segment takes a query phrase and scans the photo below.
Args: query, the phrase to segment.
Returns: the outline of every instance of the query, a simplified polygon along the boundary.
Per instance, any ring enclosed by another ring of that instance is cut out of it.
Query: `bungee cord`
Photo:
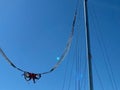
[[[23,74],[23,75],[26,81],[30,81],[32,79],[35,84],[35,80],[39,80],[41,76],[41,75],[50,73],[56,69],[62,62],[68,53],[71,46],[74,33],[74,29],[76,20],[77,12],[77,8],[76,8],[73,21],[72,25],[72,29],[68,40],[65,48],[59,60],[49,71],[40,73],[34,73],[26,71],[16,66],[7,56],[1,48],[0,47],[0,52],[1,54],[10,65],[14,68],[24,73]]]
[[[49,73],[55,70],[61,63],[64,59],[68,53],[72,43],[72,39],[74,34],[74,28],[76,20],[77,10],[78,9],[76,9],[74,17],[72,26],[72,30],[70,36],[66,45],[66,49],[65,47],[64,51],[59,60],[50,70],[51,71],[40,73],[42,74],[40,75]]]
[[[19,68],[15,65],[13,63],[7,56],[0,47],[0,52],[7,62],[14,68],[15,68],[20,71],[25,72],[27,72]]]

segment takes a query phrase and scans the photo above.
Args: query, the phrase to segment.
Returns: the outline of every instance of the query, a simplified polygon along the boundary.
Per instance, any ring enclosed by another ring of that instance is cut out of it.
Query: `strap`
[[[65,47],[63,54],[61,56],[59,61],[47,72],[40,73],[43,74],[47,74],[52,72],[53,71],[61,64],[65,57],[68,53],[72,43],[72,39],[74,34],[74,29],[76,20],[77,10],[78,9],[76,9],[73,21],[72,26],[72,28],[70,36],[66,45],[66,49]]]
[[[25,71],[21,69],[14,65],[11,61],[3,51],[0,47],[0,52],[7,62],[14,68],[15,68],[20,71],[25,72]]]

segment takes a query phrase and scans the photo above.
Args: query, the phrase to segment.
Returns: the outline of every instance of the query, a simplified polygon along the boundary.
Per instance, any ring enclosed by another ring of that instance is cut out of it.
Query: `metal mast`
[[[86,43],[86,56],[87,60],[88,72],[88,80],[89,90],[94,90],[93,87],[93,81],[92,68],[91,54],[90,45],[90,37],[89,28],[88,15],[88,9],[87,4],[88,0],[85,0],[83,1],[84,5],[84,15],[85,25],[85,29]]]

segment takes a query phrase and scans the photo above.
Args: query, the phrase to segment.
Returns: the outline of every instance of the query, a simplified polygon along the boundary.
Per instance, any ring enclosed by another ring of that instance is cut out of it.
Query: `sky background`
[[[32,72],[42,72],[47,71],[57,62],[57,58],[61,55],[66,45],[66,43],[70,34],[73,19],[77,0],[0,0],[0,46],[15,65],[25,70]],[[94,86],[95,90],[102,90],[102,83],[105,90],[120,90],[120,69],[119,71],[120,65],[120,29],[120,0],[88,0],[89,19],[91,42],[91,51],[93,62],[93,70]],[[84,23],[83,12],[83,4],[80,0],[76,25],[75,28],[75,33],[73,38],[73,42],[69,53],[62,64],[53,72],[49,74],[43,75],[41,79],[35,84],[32,83],[32,81],[28,82],[25,81],[22,75],[23,73],[11,67],[5,60],[1,55],[0,57],[0,82],[1,80],[0,89],[3,90],[79,90],[74,88],[80,85],[76,85],[80,80],[81,84],[80,83],[81,90],[88,90],[87,80],[87,72],[84,67],[86,62],[85,51]],[[76,63],[78,58],[81,59],[80,64]],[[79,64],[79,69],[75,66]],[[117,88],[114,88],[116,84]],[[112,81],[117,83],[112,83]],[[78,39],[78,43],[76,43]],[[110,79],[112,76],[112,80]]]

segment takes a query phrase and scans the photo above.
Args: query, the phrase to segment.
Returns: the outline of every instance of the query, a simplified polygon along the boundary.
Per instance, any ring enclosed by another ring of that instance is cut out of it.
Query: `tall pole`
[[[90,37],[89,28],[88,15],[88,9],[87,4],[88,0],[84,0],[84,15],[85,25],[85,29],[86,43],[86,55],[87,59],[88,73],[88,80],[89,90],[94,90],[93,87],[93,81],[92,68],[91,54],[91,52],[90,47],[91,49],[90,44]]]

